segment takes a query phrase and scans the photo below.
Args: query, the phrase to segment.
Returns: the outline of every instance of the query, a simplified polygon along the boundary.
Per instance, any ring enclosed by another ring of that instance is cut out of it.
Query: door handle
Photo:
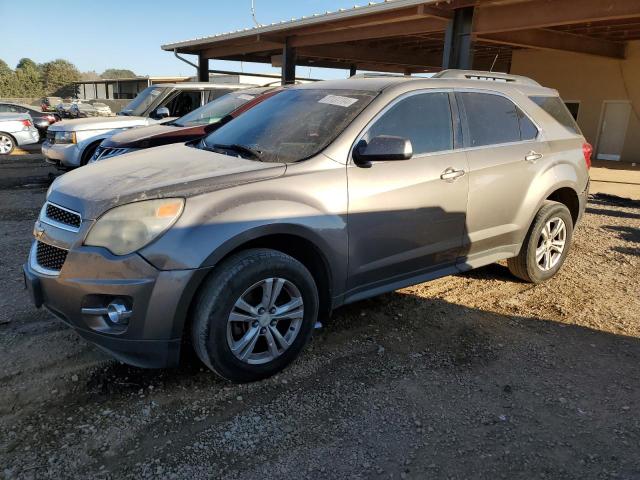
[[[455,181],[456,179],[465,175],[465,171],[463,170],[455,170],[454,168],[450,167],[443,172],[440,176],[441,179],[446,181],[451,182]]]
[[[529,162],[530,163],[535,163],[535,162],[543,157],[543,154],[539,153],[536,152],[532,150],[525,157],[525,161]]]

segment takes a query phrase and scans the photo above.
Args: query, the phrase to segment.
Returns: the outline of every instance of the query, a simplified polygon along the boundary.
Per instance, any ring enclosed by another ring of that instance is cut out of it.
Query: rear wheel
[[[5,155],[11,154],[15,148],[15,141],[11,135],[4,133],[0,132],[0,154]]]
[[[283,369],[296,358],[309,339],[318,314],[318,293],[313,277],[303,265],[292,257],[278,251],[266,249],[251,249],[235,254],[223,262],[204,283],[196,299],[193,319],[192,340],[197,356],[217,374],[233,382],[250,382],[268,377]]]
[[[561,203],[550,201],[546,201],[538,212],[531,226],[518,256],[508,260],[508,266],[512,274],[525,281],[533,283],[540,283],[552,277],[558,272],[565,260],[571,244],[573,229],[572,217],[567,207]]]

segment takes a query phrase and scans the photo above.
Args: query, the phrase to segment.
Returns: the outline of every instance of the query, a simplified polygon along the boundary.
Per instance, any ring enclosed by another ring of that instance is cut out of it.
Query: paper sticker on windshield
[[[251,95],[245,94],[241,94],[237,96],[237,98],[249,101],[254,99],[255,97]]]
[[[318,101],[318,103],[323,103],[338,106],[344,107],[348,107],[352,105],[358,101],[358,99],[343,96],[333,95],[327,95]]]

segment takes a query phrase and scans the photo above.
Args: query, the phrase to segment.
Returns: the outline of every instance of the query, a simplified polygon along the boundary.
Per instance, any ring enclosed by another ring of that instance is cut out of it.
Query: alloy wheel
[[[554,217],[546,222],[540,234],[536,250],[536,262],[538,266],[542,271],[546,271],[550,270],[556,266],[560,260],[566,245],[567,232],[565,223],[560,217]]]
[[[235,303],[228,318],[227,325],[227,341],[233,355],[240,360],[249,364],[262,364],[270,362],[280,356],[289,348],[296,338],[302,325],[304,314],[304,303],[299,289],[289,280],[277,277],[264,279],[256,283],[246,290]]]
[[[11,138],[6,135],[0,135],[0,154],[6,154],[10,153],[13,149],[13,141]]]

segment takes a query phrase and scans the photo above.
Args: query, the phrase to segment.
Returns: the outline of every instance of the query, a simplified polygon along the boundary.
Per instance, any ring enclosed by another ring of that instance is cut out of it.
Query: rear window
[[[571,133],[580,135],[581,132],[576,122],[564,103],[558,96],[531,96],[529,98],[551,116]]]

